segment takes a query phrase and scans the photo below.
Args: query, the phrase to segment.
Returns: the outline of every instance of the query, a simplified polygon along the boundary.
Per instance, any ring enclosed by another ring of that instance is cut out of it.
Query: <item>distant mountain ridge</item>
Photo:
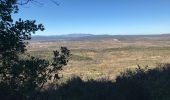
[[[67,34],[69,35],[65,35],[65,37],[84,37],[89,36],[93,36],[93,34]],[[63,34],[63,36],[64,36],[64,35]]]
[[[48,36],[44,36],[36,35],[38,36],[33,36],[31,40],[44,41],[48,41],[63,40],[86,40],[91,39],[89,40],[94,39],[109,38],[114,36],[116,35],[101,35],[87,34],[70,34],[66,35],[58,35]]]
[[[170,34],[163,34],[147,35],[106,35],[108,34],[102,35],[86,34],[70,34],[66,35],[62,35],[48,36],[34,36],[32,37],[32,41],[49,41],[64,40],[89,40],[104,39],[112,39],[127,40],[131,40],[146,39],[144,40],[149,39],[164,40],[164,39],[168,40],[166,39],[170,40]]]

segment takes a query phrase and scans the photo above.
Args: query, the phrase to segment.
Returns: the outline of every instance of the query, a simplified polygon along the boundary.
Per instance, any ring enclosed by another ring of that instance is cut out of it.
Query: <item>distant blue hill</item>
[[[112,39],[127,40],[170,40],[170,34],[166,34],[152,35],[101,35],[85,34],[69,34],[67,35],[63,35],[47,36],[34,36],[32,37],[32,41],[50,41],[65,40],[75,40],[73,41],[78,40],[78,41],[85,40],[90,40],[105,39]]]

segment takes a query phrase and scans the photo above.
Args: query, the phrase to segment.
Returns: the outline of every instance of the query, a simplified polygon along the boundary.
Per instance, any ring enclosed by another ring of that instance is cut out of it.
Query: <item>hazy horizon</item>
[[[168,0],[112,0],[107,0],[109,1],[103,0],[57,0],[60,5],[58,6],[48,0],[46,1],[42,0],[38,0],[43,4],[41,7],[33,4],[29,4],[25,6],[20,6],[20,10],[18,14],[13,15],[15,20],[19,18],[28,19],[33,19],[37,20],[37,23],[42,23],[45,27],[45,32],[37,32],[36,35],[46,35],[44,36],[53,35],[63,35],[77,33],[81,33],[99,35],[105,34],[114,35],[136,35],[159,34],[170,33],[170,19],[169,21],[170,15],[169,11],[170,9],[170,1]]]
[[[120,36],[118,35],[123,36],[128,36],[129,35],[130,36],[137,35],[141,36],[139,35],[170,35],[170,33],[154,34],[97,34],[83,33],[72,33],[68,34],[51,34],[53,35],[49,34],[51,35],[45,34],[34,34],[31,36],[46,36],[44,37],[49,36],[63,36],[76,35],[81,35],[79,36],[84,35],[94,35],[99,36],[102,35],[100,36],[105,35],[116,36]]]

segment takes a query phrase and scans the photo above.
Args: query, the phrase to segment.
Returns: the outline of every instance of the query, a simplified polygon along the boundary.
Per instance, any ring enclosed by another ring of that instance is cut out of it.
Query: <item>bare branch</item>
[[[29,3],[30,1],[34,1],[32,0],[24,0],[24,3],[23,0],[19,0],[21,1],[16,3],[16,4],[21,5],[25,5]]]
[[[60,6],[60,3],[54,0],[49,0],[58,6],[59,4]]]
[[[37,6],[42,7],[44,4],[35,0],[32,0],[31,3]]]
[[[40,2],[37,0],[17,0],[19,1],[15,4],[22,5],[27,5],[29,2],[35,5],[39,6],[43,6],[45,4],[41,2]],[[58,6],[61,4],[57,1],[55,0],[54,0],[50,0],[51,2]]]

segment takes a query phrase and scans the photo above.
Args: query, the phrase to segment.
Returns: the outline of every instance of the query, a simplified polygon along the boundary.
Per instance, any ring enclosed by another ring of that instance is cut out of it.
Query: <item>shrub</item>
[[[170,70],[170,64],[161,64],[157,66],[159,67],[153,68],[155,69],[142,68],[140,66],[135,70],[128,70],[117,77],[115,83],[114,81],[106,80],[90,80],[84,81],[77,77],[71,79],[66,83],[56,87],[50,88],[48,90],[42,91],[38,97],[37,96],[37,100],[43,100],[41,99],[48,100],[170,100],[170,74],[169,76]]]

